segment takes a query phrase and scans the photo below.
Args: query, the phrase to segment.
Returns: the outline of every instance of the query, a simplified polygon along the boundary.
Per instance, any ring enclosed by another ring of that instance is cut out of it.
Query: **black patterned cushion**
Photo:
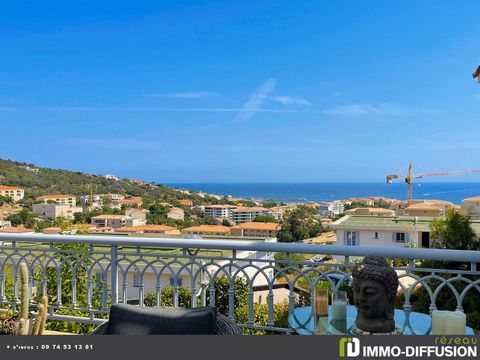
[[[217,313],[216,308],[211,307],[195,308],[191,309],[171,308],[141,307],[124,304],[116,304],[111,306],[108,327],[108,335],[158,335],[162,334],[179,335],[185,334],[194,335],[206,335],[215,333]]]

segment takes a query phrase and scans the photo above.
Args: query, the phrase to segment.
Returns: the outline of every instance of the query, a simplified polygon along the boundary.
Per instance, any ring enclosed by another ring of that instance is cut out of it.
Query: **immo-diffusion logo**
[[[339,356],[342,357],[356,357],[360,355],[360,340],[357,338],[346,337],[342,337],[339,341]]]

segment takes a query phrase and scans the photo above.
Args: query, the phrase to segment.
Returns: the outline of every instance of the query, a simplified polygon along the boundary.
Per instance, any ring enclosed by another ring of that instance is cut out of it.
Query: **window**
[[[344,245],[354,246],[358,246],[359,244],[359,232],[355,232],[347,231],[344,234]]]
[[[183,283],[183,280],[181,278],[177,278],[177,283],[176,285],[181,287]],[[170,284],[171,286],[175,286],[175,279],[174,277],[170,277]]]
[[[141,275],[137,274],[133,276],[133,287],[140,287],[141,285],[141,281],[140,276]]]
[[[394,242],[399,243],[407,243],[409,238],[408,234],[404,233],[393,233],[392,237]]]
[[[378,232],[375,232],[374,235],[374,239],[378,239],[379,237],[378,236]]]

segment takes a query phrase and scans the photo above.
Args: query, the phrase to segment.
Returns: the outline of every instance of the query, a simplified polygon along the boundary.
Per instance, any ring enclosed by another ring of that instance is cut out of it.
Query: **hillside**
[[[0,185],[8,185],[21,187],[25,189],[25,198],[23,202],[28,206],[36,197],[47,194],[66,194],[78,196],[89,194],[91,185],[95,194],[116,193],[142,197],[146,202],[163,201],[174,202],[180,199],[191,199],[196,206],[203,202],[218,203],[228,202],[224,199],[220,200],[214,197],[203,197],[193,192],[186,194],[178,190],[159,184],[152,184],[140,185],[132,182],[128,179],[115,180],[111,179],[107,179],[102,176],[58,169],[54,169],[39,167],[33,164],[18,162],[10,160],[0,159]]]

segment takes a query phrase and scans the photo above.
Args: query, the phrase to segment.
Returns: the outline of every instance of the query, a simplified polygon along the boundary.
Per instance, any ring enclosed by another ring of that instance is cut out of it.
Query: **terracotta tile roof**
[[[20,226],[16,227],[11,227],[0,229],[0,233],[26,233],[35,232],[33,231],[35,230],[26,228],[23,226]]]
[[[253,212],[264,211],[268,211],[268,209],[263,207],[250,207],[240,206],[233,210],[236,212]]]
[[[229,233],[230,231],[230,227],[223,226],[217,225],[201,225],[199,226],[194,226],[183,229],[182,232],[205,232],[224,233]]]
[[[116,232],[131,232],[150,231],[167,231],[176,230],[176,228],[172,226],[162,225],[137,225],[139,226],[125,227],[118,228],[117,227]]]
[[[178,203],[185,205],[192,205],[193,203],[193,201],[188,199],[182,199],[177,201],[180,202]]]
[[[18,190],[25,190],[23,189],[18,187],[12,186],[0,186],[0,191],[5,191],[9,190],[9,191],[13,190],[17,191]]]
[[[418,204],[414,204],[409,206],[405,209],[407,212],[413,210],[432,210],[441,211],[442,209],[443,208],[439,205],[429,204],[424,203],[420,203]]]
[[[232,227],[232,229],[238,229],[259,230],[279,231],[281,227],[280,224],[275,223],[261,222],[247,222]]]
[[[130,198],[122,200],[116,200],[115,203],[118,204],[138,204],[143,202],[142,198],[138,197],[134,197]]]
[[[128,217],[125,215],[114,215],[106,214],[104,215],[100,215],[92,217],[92,219],[99,219],[116,220],[122,220]]]
[[[230,209],[237,208],[237,206],[233,205],[227,205],[229,204],[222,205],[216,204],[214,205],[204,205],[205,208],[226,208]]]

